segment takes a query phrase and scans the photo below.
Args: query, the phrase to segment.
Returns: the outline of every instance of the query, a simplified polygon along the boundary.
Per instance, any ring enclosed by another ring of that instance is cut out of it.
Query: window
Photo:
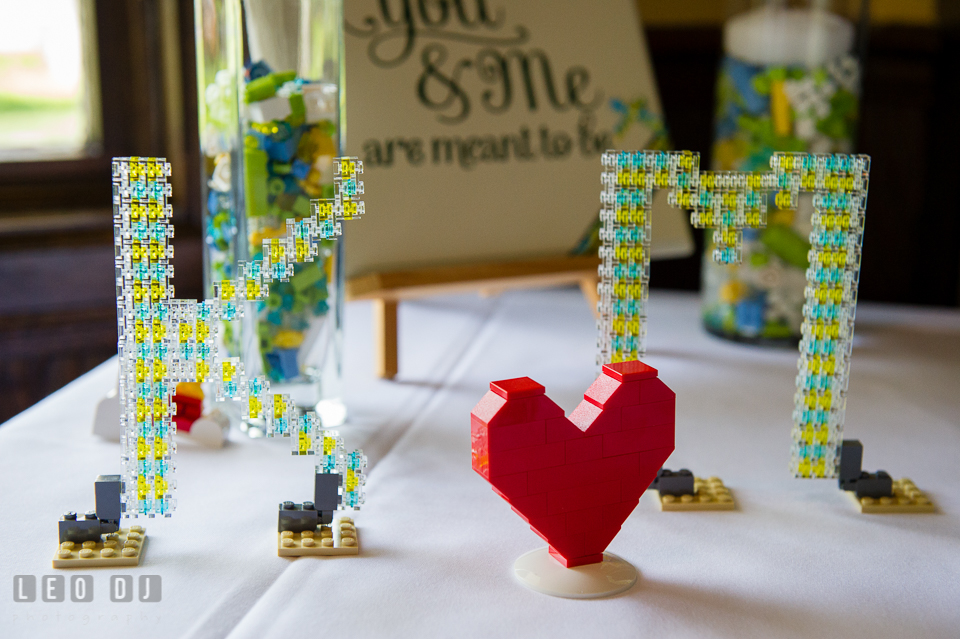
[[[68,159],[98,155],[101,137],[95,19],[92,0],[0,0],[0,63],[0,163],[30,160]]]

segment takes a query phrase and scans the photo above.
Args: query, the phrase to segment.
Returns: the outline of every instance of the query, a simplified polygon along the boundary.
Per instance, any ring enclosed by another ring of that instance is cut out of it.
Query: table
[[[659,291],[651,295],[647,361],[677,393],[677,447],[667,466],[722,477],[739,504],[735,512],[661,513],[647,493],[609,548],[639,568],[640,583],[622,596],[596,601],[558,600],[526,590],[513,581],[510,570],[516,557],[543,544],[470,467],[469,412],[493,380],[527,375],[546,385],[548,395],[569,412],[595,377],[595,321],[576,289],[514,292],[488,299],[467,296],[425,299],[402,306],[400,320],[401,371],[395,383],[373,378],[369,303],[351,303],[346,309],[345,384],[352,422],[343,428],[348,447],[362,445],[370,457],[367,504],[357,515],[361,557],[284,559],[276,557],[276,503],[311,498],[312,461],[290,456],[287,441],[251,440],[234,429],[224,450],[207,450],[181,440],[177,456],[178,508],[172,519],[143,521],[150,535],[143,566],[125,572],[90,568],[96,595],[91,603],[13,602],[12,575],[75,574],[51,569],[59,514],[93,507],[93,477],[119,471],[119,446],[90,435],[94,407],[116,377],[113,359],[0,427],[0,481],[3,487],[0,616],[4,636],[108,637],[120,633],[139,637],[297,637],[329,632],[348,637],[636,636],[665,637],[960,637],[960,312],[860,304],[844,435],[864,441],[864,468],[910,477],[935,500],[940,512],[930,515],[861,515],[833,481],[795,480],[787,473],[796,352],[731,344],[707,335],[700,329],[697,297]],[[107,588],[112,574],[161,575],[162,602],[111,602]]]

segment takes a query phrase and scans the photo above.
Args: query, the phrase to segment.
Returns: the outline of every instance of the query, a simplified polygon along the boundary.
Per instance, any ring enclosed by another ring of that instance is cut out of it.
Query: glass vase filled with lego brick
[[[790,2],[776,0],[751,3],[751,8],[730,18],[724,26],[724,56],[718,76],[715,131],[711,168],[716,170],[767,171],[772,152],[852,153],[859,108],[860,65],[855,53],[859,36],[853,17],[831,11],[831,2]],[[742,260],[739,265],[721,265],[711,258],[714,248],[712,234],[707,232],[702,270],[702,317],[708,332],[740,341],[773,344],[796,344],[800,337],[813,206],[810,195],[801,195],[797,211],[779,210],[770,196],[766,228],[744,230]]]
[[[223,4],[233,6],[242,18],[237,34],[239,51],[246,51],[236,78],[239,131],[239,178],[233,186],[236,215],[232,226],[207,225],[208,254],[213,254],[211,247],[220,241],[235,253],[226,257],[224,272],[231,260],[256,260],[263,256],[263,241],[286,235],[288,223],[310,215],[310,200],[333,197],[334,159],[342,149],[341,63],[342,59],[342,6],[340,0],[219,0]],[[315,261],[297,265],[288,281],[271,283],[266,301],[246,304],[243,319],[223,325],[224,346],[242,351],[248,375],[262,375],[271,381],[271,391],[289,394],[299,407],[316,410],[326,427],[340,425],[347,415],[340,396],[343,245],[335,240],[323,240]],[[262,434],[262,424],[248,419],[242,426],[253,436]],[[198,0],[198,5],[218,4],[218,0]],[[218,268],[210,268],[210,278],[218,277]]]
[[[199,133],[200,137],[204,243],[204,296],[208,299],[214,295],[214,283],[236,277],[237,239],[241,235],[242,216],[238,216],[238,208],[242,203],[242,171],[243,139],[241,133],[239,101],[240,79],[243,73],[242,40],[240,32],[241,16],[239,0],[195,0]],[[218,332],[218,343],[231,356],[239,356],[239,327],[236,321],[224,321]]]

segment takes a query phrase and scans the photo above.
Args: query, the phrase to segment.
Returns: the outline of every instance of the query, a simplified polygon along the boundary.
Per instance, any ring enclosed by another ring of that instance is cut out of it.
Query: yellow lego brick
[[[139,565],[147,538],[143,528],[139,526],[131,526],[127,529],[121,528],[119,532],[102,535],[101,542],[85,542],[79,545],[72,542],[62,542],[52,562],[53,568],[63,569],[101,567],[130,567]]]
[[[717,477],[711,477],[707,480],[695,477],[694,495],[684,495],[680,497],[672,495],[658,495],[658,500],[662,511],[709,511],[736,510],[736,503],[729,490],[724,485],[721,479]]]
[[[190,382],[181,382],[176,385],[175,393],[180,396],[203,400],[204,396],[200,383]]]
[[[341,517],[334,521],[333,526],[319,526],[316,532],[306,531],[302,533],[297,533],[289,531],[278,533],[278,557],[359,555],[359,546],[357,532],[352,519],[348,517]]]
[[[907,514],[932,513],[936,512],[936,507],[926,494],[919,490],[909,478],[902,478],[893,482],[894,497],[873,498],[867,497],[858,499],[854,491],[845,491],[849,497],[856,503],[861,513],[868,514],[894,514],[898,513]]]
[[[287,280],[293,273],[293,262],[314,260],[317,241],[339,235],[344,211],[354,216],[364,213],[364,204],[358,201],[364,184],[355,178],[364,172],[360,159],[336,158],[337,173],[333,200],[312,201],[310,207],[317,207],[317,217],[279,225],[260,234],[266,258],[238,264],[237,278],[218,281],[214,298],[197,304],[175,298],[172,284],[173,228],[170,223],[170,166],[161,158],[115,158],[113,164],[115,238],[121,255],[123,283],[118,295],[118,331],[123,370],[134,368],[135,385],[129,385],[120,400],[135,454],[124,456],[124,472],[137,478],[128,491],[128,512],[170,515],[174,482],[172,464],[155,473],[140,462],[170,460],[174,451],[170,437],[170,415],[176,412],[170,403],[170,392],[177,382],[194,383],[194,388],[179,386],[177,393],[202,397],[197,382],[216,382],[218,399],[246,399],[248,416],[267,419],[267,436],[298,434],[294,451],[300,454],[312,453],[319,434],[320,420],[312,413],[303,421],[289,396],[270,394],[268,380],[247,375],[239,358],[222,359],[215,342],[221,320],[231,321],[242,316],[239,300],[264,301],[269,293],[269,284],[277,279]],[[299,347],[304,336],[290,332],[275,341],[289,348]],[[342,459],[342,441],[333,438],[329,454]],[[359,494],[364,478],[358,470],[351,483]],[[332,278],[333,257],[327,257],[324,266],[328,278]],[[281,421],[275,429],[271,416]],[[344,180],[350,178],[348,188],[343,188]]]

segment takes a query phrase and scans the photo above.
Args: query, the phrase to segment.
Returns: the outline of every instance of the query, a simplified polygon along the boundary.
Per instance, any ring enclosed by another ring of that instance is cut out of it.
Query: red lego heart
[[[602,554],[674,449],[675,393],[657,378],[657,370],[638,361],[604,365],[602,374],[584,394],[584,399],[567,419],[562,409],[546,396],[544,387],[527,377],[491,382],[489,391],[471,412],[472,465],[550,547],[550,554],[568,568],[602,561]]]

